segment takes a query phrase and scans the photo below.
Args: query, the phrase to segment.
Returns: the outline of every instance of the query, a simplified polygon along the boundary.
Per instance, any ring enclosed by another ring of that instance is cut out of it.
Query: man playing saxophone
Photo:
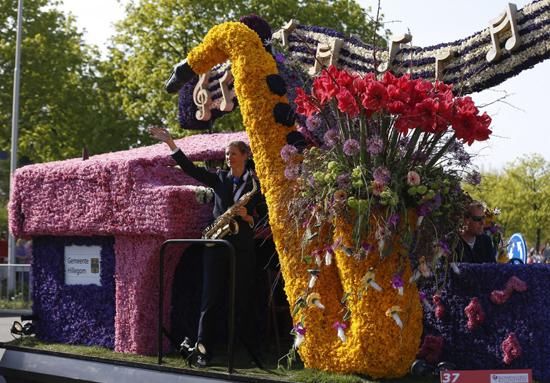
[[[259,345],[255,328],[254,313],[255,249],[253,228],[254,224],[253,213],[260,197],[258,182],[251,169],[246,168],[250,153],[247,143],[240,141],[231,142],[225,149],[225,159],[229,169],[211,172],[204,168],[196,166],[176,145],[167,129],[158,127],[149,128],[151,136],[167,144],[172,151],[172,157],[187,174],[200,182],[213,189],[215,197],[213,213],[214,223],[206,229],[203,237],[225,239],[232,243],[236,251],[236,304],[237,336],[251,352],[257,351]],[[228,259],[222,246],[205,247],[203,258],[203,279],[200,314],[195,347],[198,351],[196,363],[199,367],[207,366],[211,358],[213,328],[216,312],[226,299],[226,286],[228,274]],[[225,228],[223,223],[232,221],[238,225],[238,230]],[[230,212],[224,215],[231,208]]]

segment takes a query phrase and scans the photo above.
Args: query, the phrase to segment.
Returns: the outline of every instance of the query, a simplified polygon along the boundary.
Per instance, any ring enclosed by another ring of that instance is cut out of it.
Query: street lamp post
[[[16,50],[15,55],[14,78],[12,113],[11,155],[10,162],[10,191],[13,190],[13,177],[17,164],[18,133],[19,111],[20,77],[21,44],[22,34],[23,0],[18,0],[17,20],[16,39]],[[15,239],[11,233],[9,233],[8,242],[8,273],[8,277],[7,286],[8,294],[14,290],[15,286],[15,268],[11,265],[15,264]]]

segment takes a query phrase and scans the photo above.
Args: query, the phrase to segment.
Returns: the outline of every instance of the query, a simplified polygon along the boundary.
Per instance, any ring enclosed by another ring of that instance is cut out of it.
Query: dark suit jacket
[[[490,237],[484,234],[476,236],[476,240],[473,249],[461,238],[457,246],[457,251],[459,262],[478,263],[496,263],[496,251],[494,248]]]
[[[233,197],[233,181],[230,172],[225,170],[219,170],[216,172],[211,172],[204,168],[196,166],[193,162],[189,160],[181,150],[178,150],[171,156],[187,174],[205,185],[213,189],[215,196],[213,214],[213,220],[222,214],[231,206],[234,204]],[[239,224],[239,236],[247,234],[252,235],[252,230],[249,225],[239,217],[236,218]],[[252,216],[260,198],[259,190],[250,201],[246,205],[248,214]],[[252,177],[248,177],[246,184],[241,194],[241,196],[253,189]],[[255,179],[257,183],[259,188],[259,181]]]

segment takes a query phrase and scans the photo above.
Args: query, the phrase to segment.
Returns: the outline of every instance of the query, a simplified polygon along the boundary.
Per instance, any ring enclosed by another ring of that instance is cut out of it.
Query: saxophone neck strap
[[[247,170],[240,178],[240,179],[237,177],[233,177],[233,202],[237,202],[243,193],[245,187],[247,183],[247,181],[250,175],[249,171]],[[240,185],[239,187],[239,183],[240,181]]]

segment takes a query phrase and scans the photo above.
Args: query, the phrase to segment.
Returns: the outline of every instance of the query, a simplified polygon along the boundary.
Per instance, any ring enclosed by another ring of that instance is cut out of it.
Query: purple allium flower
[[[385,185],[387,185],[391,179],[391,174],[389,170],[385,167],[384,166],[380,166],[374,170],[373,175],[374,180],[379,183]]]
[[[392,276],[391,283],[393,288],[397,289],[404,286],[404,282],[400,274],[395,274]]]
[[[383,150],[383,140],[378,136],[374,136],[366,140],[367,150],[367,152],[371,154],[371,155],[375,155],[380,154]]]
[[[306,329],[300,322],[293,327],[293,331],[297,334],[299,334],[303,336],[306,334]]]
[[[431,211],[430,204],[426,202],[418,206],[416,210],[418,216],[426,216],[431,213]]]
[[[408,144],[410,140],[409,137],[404,137],[399,140],[398,145],[401,147],[406,147]]]
[[[471,156],[465,150],[463,144],[459,142],[454,142],[449,149],[449,150],[454,158],[454,159],[459,165],[463,167],[468,165],[471,161]]]
[[[294,180],[298,178],[300,174],[300,167],[296,165],[290,165],[286,167],[284,173],[285,177],[289,180]]]
[[[470,184],[476,186],[474,185],[479,185],[479,184],[481,181],[481,174],[477,171],[474,170],[465,177],[465,181]]]
[[[388,225],[391,226],[396,227],[399,222],[400,219],[399,214],[395,213],[391,215],[390,216],[387,221]]]
[[[427,156],[425,152],[419,151],[417,151],[412,154],[412,159],[418,162],[422,162],[426,160],[427,158]]]
[[[322,124],[322,119],[317,115],[313,115],[309,117],[308,117],[306,121],[306,125],[307,129],[311,132],[313,132],[319,129],[319,128]]]
[[[329,147],[333,147],[339,140],[339,132],[335,129],[330,129],[324,134],[324,138],[323,139],[325,144]]]
[[[286,60],[286,58],[284,54],[280,53],[276,53],[275,56],[275,62],[283,64]]]
[[[440,240],[438,243],[438,244],[442,251],[446,254],[450,254],[451,252],[449,245],[446,241]]]
[[[365,252],[369,252],[370,251],[372,247],[369,243],[365,242],[363,242],[361,246],[362,246],[362,248]]]
[[[351,180],[349,173],[346,173],[338,175],[336,181],[339,188],[344,189],[348,188],[350,186]]]
[[[292,145],[288,144],[284,145],[280,152],[281,157],[285,162],[289,162],[293,156],[297,154],[298,152],[297,148],[296,147]]]
[[[500,231],[500,229],[499,225],[493,224],[489,227],[489,230],[490,234],[495,234]]]
[[[347,140],[346,140],[343,146],[343,150],[346,155],[351,157],[357,155],[360,151],[360,145],[358,141],[354,139],[349,139]]]
[[[440,194],[438,193],[437,193],[432,200],[432,209],[435,210],[441,207],[442,202],[442,198]]]

